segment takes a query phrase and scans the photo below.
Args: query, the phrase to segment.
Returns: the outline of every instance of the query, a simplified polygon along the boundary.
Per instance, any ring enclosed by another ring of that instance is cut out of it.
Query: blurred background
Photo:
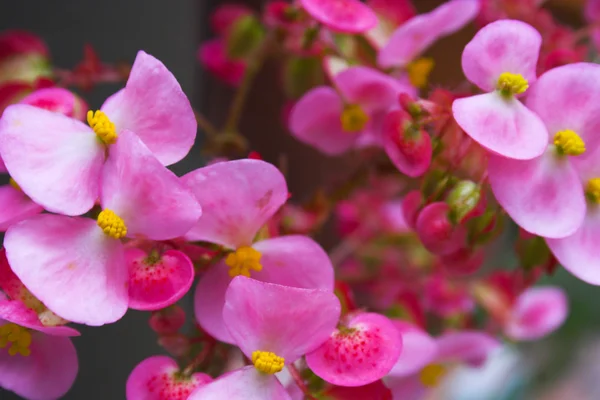
[[[221,0],[147,0],[59,1],[45,2],[30,0],[8,2],[4,0],[0,14],[0,30],[18,28],[32,31],[45,39],[51,51],[55,65],[67,67],[75,65],[81,58],[84,44],[91,43],[104,62],[132,62],[138,49],[142,49],[162,60],[177,78],[196,109],[200,110],[217,125],[223,122],[233,91],[202,72],[195,56],[199,43],[209,35],[207,15]],[[560,270],[550,281],[568,288],[573,313],[567,323],[559,332],[542,342],[506,350],[494,357],[485,370],[475,374],[462,370],[438,398],[480,400],[521,399],[568,400],[600,399],[600,329],[600,313],[596,304],[600,290],[581,283]],[[255,84],[242,119],[241,131],[250,141],[252,150],[256,150],[268,161],[285,166],[291,193],[299,200],[350,164],[345,158],[328,159],[294,140],[281,125],[281,107],[284,102],[274,65],[267,63]],[[125,399],[125,381],[135,365],[148,356],[162,352],[154,334],[147,325],[148,314],[132,311],[119,323],[98,328],[81,327],[82,336],[74,340],[80,360],[79,377],[65,400]],[[440,41],[428,52],[438,62],[432,76],[433,84],[448,85],[461,79],[460,52],[474,32],[473,26]],[[551,0],[546,4],[562,22],[575,26],[582,25],[582,0]],[[84,96],[92,108],[99,108],[105,98],[120,86],[102,85]],[[186,160],[176,166],[175,171],[180,174],[203,165],[198,143]],[[420,11],[428,11],[444,1],[438,0],[412,0]],[[319,240],[328,248],[336,241],[327,229]],[[267,0],[237,0],[258,9]],[[10,400],[19,398],[0,389],[0,400]],[[191,312],[191,298],[183,300]],[[512,261],[498,259],[498,263],[506,264]]]

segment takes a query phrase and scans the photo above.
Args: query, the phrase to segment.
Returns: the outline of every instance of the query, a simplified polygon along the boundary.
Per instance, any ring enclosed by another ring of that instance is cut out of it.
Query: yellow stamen
[[[600,204],[600,178],[593,178],[588,181],[588,182],[585,189],[586,197],[592,202],[598,204]]]
[[[359,105],[354,104],[350,104],[345,107],[340,118],[342,126],[343,131],[350,133],[354,133],[363,130],[365,126],[369,120],[369,116],[365,112]]]
[[[407,71],[410,82],[414,87],[421,88],[427,86],[429,76],[435,65],[434,59],[422,57],[418,59],[411,63],[407,67]]]
[[[564,130],[556,133],[554,137],[554,145],[556,146],[556,150],[559,155],[568,155],[575,156],[583,154],[586,150],[584,141],[578,134],[571,130]]]
[[[28,329],[12,323],[9,323],[4,325],[0,326],[0,348],[5,348],[10,342],[10,346],[8,350],[9,355],[13,356],[20,353],[23,356],[29,356],[31,353],[30,347],[32,339],[31,334]]]
[[[9,177],[9,184],[15,189],[19,191],[22,191],[21,188],[15,180],[11,177],[10,179]]]
[[[497,85],[497,89],[505,96],[512,96],[512,95],[524,93],[529,87],[528,82],[521,74],[516,74],[505,72],[500,75]]]
[[[440,382],[442,378],[446,375],[447,371],[446,367],[440,364],[431,364],[426,366],[421,370],[420,375],[420,380],[423,385],[427,387],[436,387]]]
[[[284,358],[280,357],[275,354],[271,352],[261,351],[254,351],[252,354],[252,361],[256,369],[264,373],[270,374],[274,374],[278,372],[282,371],[285,362]]]
[[[260,252],[249,246],[244,246],[239,248],[234,252],[228,254],[225,260],[226,265],[230,266],[229,275],[233,277],[240,275],[250,277],[250,269],[258,272],[262,270],[262,266],[260,262],[262,255]]]
[[[115,143],[118,137],[115,126],[106,115],[105,113],[99,110],[95,111],[89,110],[87,114],[87,121],[90,126],[94,131],[98,137],[103,142],[108,145]]]
[[[113,238],[118,239],[123,237],[127,234],[127,230],[124,220],[115,213],[109,209],[105,209],[98,215],[97,222],[98,226],[102,229],[105,234]]]

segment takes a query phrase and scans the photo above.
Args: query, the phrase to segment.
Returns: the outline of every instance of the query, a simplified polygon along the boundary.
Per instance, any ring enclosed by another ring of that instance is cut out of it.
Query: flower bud
[[[475,250],[468,248],[462,248],[457,251],[441,257],[441,262],[445,271],[453,275],[469,275],[479,270],[483,263],[484,259],[484,253],[482,249]]]
[[[52,72],[50,67],[49,56],[49,52],[44,42],[38,36],[26,31],[12,30],[7,31],[0,35],[0,83],[8,81],[21,81],[31,83],[42,77],[50,77]]]
[[[418,216],[423,203],[423,198],[422,193],[418,190],[413,190],[406,195],[402,201],[402,210],[404,218],[409,227],[415,229]]]
[[[253,13],[249,8],[242,4],[237,4],[232,3],[228,4],[224,4],[217,7],[210,17],[210,24],[213,31],[220,36],[226,36],[230,31],[238,20]]]
[[[323,84],[324,80],[324,72],[319,58],[315,57],[293,57],[288,60],[283,71],[284,85],[284,89],[287,96],[295,99],[300,97],[312,88]]]
[[[246,63],[243,61],[231,59],[226,52],[224,40],[218,39],[214,39],[202,43],[197,54],[199,60],[208,71],[227,84],[234,87],[239,86],[244,76],[246,69]]]
[[[475,182],[464,180],[457,183],[447,197],[446,201],[450,209],[450,218],[455,224],[463,221],[463,219],[475,209],[479,203],[481,195],[480,187]]]
[[[427,170],[431,164],[432,152],[431,138],[426,132],[412,123],[409,115],[405,112],[401,110],[396,110],[389,113],[386,117],[383,124],[383,137],[385,150],[393,164],[403,173],[411,177],[417,177],[423,175]]]
[[[227,47],[227,55],[234,59],[242,59],[253,53],[259,46],[264,38],[265,34],[264,28],[260,22],[255,16],[250,14],[238,19],[232,26],[228,36],[226,39]]]
[[[283,0],[274,0],[265,5],[263,20],[266,25],[272,28],[282,28],[284,29],[293,27],[293,25],[303,20],[304,15],[298,7]]]
[[[184,310],[179,306],[175,304],[166,308],[152,312],[149,322],[151,328],[160,335],[169,335],[177,333],[182,326],[184,325],[186,316]]]
[[[464,227],[460,225],[454,225],[449,218],[449,208],[447,204],[443,202],[436,202],[428,205],[421,211],[418,217],[416,225],[416,231],[426,249],[435,254],[442,255],[450,254],[457,251],[464,246],[466,237],[466,231]]]
[[[176,335],[163,336],[159,338],[158,343],[163,348],[171,355],[175,357],[181,357],[189,353],[191,346],[190,340],[186,336],[178,334],[174,334]]]
[[[86,118],[86,113],[89,108],[84,100],[72,92],[66,89],[54,87],[55,88],[48,88],[40,89],[30,94],[21,100],[20,103],[27,104],[40,108],[59,113],[76,119],[83,120]]]

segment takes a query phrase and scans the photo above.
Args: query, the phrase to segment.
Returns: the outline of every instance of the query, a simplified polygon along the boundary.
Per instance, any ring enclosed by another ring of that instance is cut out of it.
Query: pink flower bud
[[[227,54],[224,41],[220,39],[214,39],[203,43],[198,52],[198,58],[201,63],[208,71],[227,84],[233,86],[238,86],[241,82],[245,73],[246,67],[246,63],[242,61],[230,59]]]
[[[281,28],[285,29],[292,28],[297,23],[304,19],[303,16],[305,16],[297,7],[285,1],[279,0],[275,0],[268,3],[265,7],[263,18],[266,25],[273,28]]]
[[[450,209],[450,218],[456,223],[461,222],[476,209],[480,202],[481,194],[480,187],[475,183],[464,179],[456,184],[447,197],[446,201]]]
[[[230,3],[228,4],[224,4],[215,9],[210,18],[210,24],[213,31],[220,36],[226,36],[232,27],[239,19],[252,14],[252,10],[242,4]]]
[[[17,80],[27,82],[32,82],[41,77],[49,77],[51,73],[49,62],[49,52],[44,42],[38,36],[26,31],[13,30],[7,31],[0,35],[0,83],[12,80]]]
[[[417,219],[419,215],[419,212],[423,204],[423,198],[422,193],[418,190],[413,190],[407,194],[404,198],[402,202],[402,210],[404,218],[409,227],[415,230]]]
[[[436,202],[428,205],[419,214],[416,225],[417,232],[423,244],[430,252],[440,255],[447,255],[459,250],[464,245],[466,236],[466,231],[464,227],[460,225],[453,225],[449,218],[449,208],[447,204],[443,202]]]
[[[171,355],[175,357],[181,357],[185,355],[189,352],[191,345],[190,341],[186,336],[178,334],[174,334],[176,335],[163,336],[159,338],[158,343],[163,348]]]
[[[81,120],[85,120],[87,111],[89,108],[84,100],[69,90],[55,87],[56,88],[48,88],[40,89],[30,94],[21,100],[20,103],[27,104],[40,108],[59,113],[74,118]]]
[[[186,318],[185,312],[179,305],[173,305],[164,309],[152,312],[149,322],[150,325],[153,330],[160,335],[169,335],[177,333],[184,323]]]
[[[455,252],[441,257],[441,261],[445,271],[454,275],[469,275],[477,271],[482,266],[484,259],[484,253],[482,249],[476,250],[466,248],[462,248]]]

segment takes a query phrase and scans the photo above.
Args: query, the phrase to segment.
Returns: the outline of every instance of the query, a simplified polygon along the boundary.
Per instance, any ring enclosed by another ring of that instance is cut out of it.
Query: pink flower
[[[546,139],[549,144],[545,152],[539,157],[529,160],[513,160],[491,155],[488,166],[490,184],[497,200],[517,224],[527,231],[548,238],[561,238],[571,235],[582,225],[586,212],[586,200],[583,186],[578,169],[578,161],[588,157],[588,152],[594,152],[600,143],[597,133],[600,131],[600,67],[594,64],[579,63],[556,68],[544,74],[538,81],[527,98],[527,107],[538,115],[548,132]]]
[[[19,103],[26,104],[61,114],[73,118],[80,120],[85,120],[88,107],[86,103],[83,99],[67,89],[55,87],[39,89],[23,98]]]
[[[437,338],[433,338],[425,332],[410,324],[402,321],[395,321],[396,326],[402,336],[404,344],[403,352],[391,372],[384,378],[384,382],[392,391],[394,399],[421,399],[428,390],[438,385],[453,365],[465,363],[476,366],[482,365],[487,356],[491,351],[499,346],[499,342],[484,333],[474,331],[450,332],[443,334]]]
[[[291,365],[303,355],[315,349],[327,339],[337,324],[340,314],[340,302],[331,291],[295,288],[262,282],[244,277],[236,277],[227,290],[223,315],[223,319],[233,341],[254,364],[228,373],[213,382],[200,387],[190,396],[188,400],[219,400],[223,399],[236,400],[285,400],[292,399],[274,374],[281,371],[285,365]]]
[[[88,121],[91,127],[71,118],[27,105],[13,105],[6,109],[0,122],[0,153],[10,174],[29,197],[49,211],[70,215],[78,215],[86,212],[92,207],[99,196],[100,180],[106,156],[125,130],[132,130],[154,154],[162,164],[169,165],[178,161],[185,156],[193,144],[197,127],[193,111],[187,99],[173,76],[160,61],[140,50],[132,69],[131,74],[125,88],[108,98],[100,111],[88,112]]]
[[[207,70],[224,82],[231,86],[238,87],[244,76],[246,69],[246,62],[242,60],[235,60],[230,58],[227,54],[225,40],[218,38],[203,42],[200,47],[197,55],[198,59]]]
[[[301,6],[315,19],[327,27],[335,31],[347,33],[363,33],[374,27],[377,23],[377,17],[373,11],[367,6],[357,0],[299,0]]]
[[[231,29],[234,24],[240,19],[248,15],[252,15],[252,10],[243,4],[231,3],[225,3],[217,7],[212,13],[210,17],[210,24],[213,32],[222,37],[225,37]]]
[[[430,12],[413,17],[396,29],[389,38],[372,38],[377,42],[381,43],[381,48],[377,59],[379,66],[384,68],[397,67],[405,67],[413,61],[437,40],[458,31],[475,18],[479,10],[479,0],[453,0],[447,2]]]
[[[382,145],[382,125],[386,114],[397,102],[399,93],[413,93],[414,89],[407,84],[368,67],[357,66],[348,68],[332,77],[334,85],[337,89],[325,86],[318,87],[305,94],[295,105],[291,112],[289,123],[290,130],[298,139],[329,155],[340,154],[355,146]]]
[[[34,295],[58,315],[74,322],[97,325],[116,321],[124,315],[128,304],[128,272],[124,257],[124,249],[120,239],[124,237],[145,237],[152,240],[164,240],[182,236],[197,222],[202,210],[191,193],[181,184],[179,179],[162,165],[136,135],[124,129],[119,135],[119,140],[112,146],[103,169],[100,204],[103,210],[96,221],[88,218],[45,214],[34,217],[11,226],[7,232],[4,242],[9,262],[14,272]],[[30,264],[32,259],[36,260],[35,265]]]
[[[209,375],[202,373],[195,373],[188,376],[181,373],[176,362],[172,359],[166,356],[154,356],[144,360],[135,367],[128,378],[126,386],[126,400],[186,400],[195,389],[212,381],[212,379]]]
[[[542,39],[539,33],[527,23],[511,20],[502,20],[488,25],[479,31],[467,45],[462,56],[462,65],[464,73],[470,81],[489,93],[455,100],[452,109],[455,120],[470,137],[491,152],[505,157],[522,160],[532,159],[541,155],[547,147],[547,132],[541,120],[518,100],[517,96],[525,92],[536,81],[536,66]]]
[[[227,253],[224,259],[208,268],[201,277],[196,288],[195,299],[195,313],[197,321],[210,335],[222,341],[232,343],[233,339],[225,326],[222,313],[226,291],[232,279],[237,275],[249,276],[260,281],[271,282],[289,286],[333,291],[334,280],[333,267],[326,253],[316,242],[306,236],[292,235],[267,239],[254,242],[255,237],[261,228],[278,210],[288,197],[288,192],[284,177],[275,167],[263,161],[246,159],[213,164],[189,173],[181,179],[193,190],[205,213],[185,237],[192,241],[205,241],[221,245]]]

